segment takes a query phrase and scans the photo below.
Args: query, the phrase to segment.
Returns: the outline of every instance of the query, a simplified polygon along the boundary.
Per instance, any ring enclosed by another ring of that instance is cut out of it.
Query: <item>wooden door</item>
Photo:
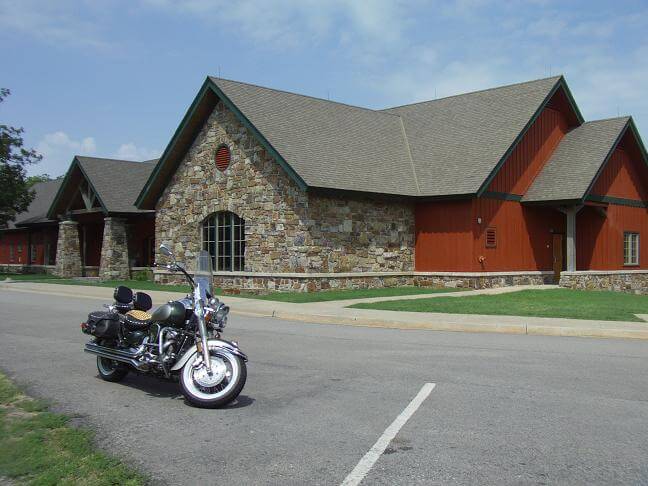
[[[554,278],[556,283],[558,283],[560,278],[561,271],[563,270],[563,234],[553,234],[553,264]]]

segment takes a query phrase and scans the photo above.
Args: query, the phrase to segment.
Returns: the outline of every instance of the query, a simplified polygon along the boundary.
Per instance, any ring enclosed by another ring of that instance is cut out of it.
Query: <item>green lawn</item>
[[[493,315],[507,315],[545,317],[643,322],[633,314],[648,314],[648,296],[633,295],[618,292],[582,291],[563,289],[553,289],[549,290],[529,290],[497,295],[480,295],[460,297],[444,297],[429,299],[387,301],[376,303],[357,304],[350,307],[358,308],[401,311]]]
[[[110,485],[142,485],[146,482],[141,475],[119,461],[98,450],[93,443],[93,436],[89,430],[69,426],[67,416],[49,412],[44,404],[21,393],[4,375],[0,373],[0,478],[7,478],[18,484],[56,485],[61,484]]]
[[[347,300],[365,298],[399,296],[425,294],[429,294],[443,292],[443,293],[468,289],[438,288],[414,287],[395,287],[393,288],[380,288],[348,290],[330,290],[315,292],[275,292],[265,295],[239,295],[242,297],[251,297],[259,299],[283,302],[299,303],[322,302],[338,300]]]
[[[360,289],[354,290],[331,290],[316,292],[273,292],[262,295],[242,292],[235,297],[250,298],[282,302],[300,303],[321,302],[337,300],[346,300],[364,298],[398,296],[444,292],[449,292],[469,289],[436,288],[416,287],[397,287],[393,288]],[[0,281],[9,278],[19,281],[23,281],[72,285],[82,285],[106,287],[114,288],[119,285],[123,285],[140,290],[152,290],[186,292],[190,290],[189,285],[162,285],[150,281],[132,280],[114,280],[100,281],[64,279],[49,275],[26,275],[0,274]],[[226,295],[222,289],[214,289],[217,296]]]

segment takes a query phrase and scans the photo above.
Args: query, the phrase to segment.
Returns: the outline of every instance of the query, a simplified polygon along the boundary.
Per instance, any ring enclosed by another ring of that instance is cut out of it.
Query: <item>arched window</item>
[[[212,257],[214,269],[218,271],[244,271],[245,239],[245,226],[244,219],[231,212],[219,212],[211,215],[204,220],[203,224],[202,233],[203,249],[207,251]]]

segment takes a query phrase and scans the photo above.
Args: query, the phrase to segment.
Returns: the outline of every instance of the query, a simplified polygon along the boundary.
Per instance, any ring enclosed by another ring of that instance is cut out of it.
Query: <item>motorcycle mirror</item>
[[[169,248],[163,244],[161,244],[159,248],[160,253],[168,257],[173,257],[173,254]]]

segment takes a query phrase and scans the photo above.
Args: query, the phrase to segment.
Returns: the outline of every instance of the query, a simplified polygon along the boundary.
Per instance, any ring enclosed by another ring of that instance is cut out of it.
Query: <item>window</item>
[[[625,232],[624,235],[624,265],[639,265],[639,233]]]
[[[215,157],[215,162],[216,166],[219,171],[223,172],[229,167],[230,163],[230,152],[228,146],[222,145],[216,150]]]
[[[14,251],[14,245],[15,244],[11,243],[9,245],[9,259],[10,263],[13,263],[14,261],[15,256]]]
[[[212,261],[214,268],[218,271],[243,271],[244,267],[245,241],[245,224],[244,219],[231,212],[219,212],[210,216],[203,222],[202,235],[203,247],[212,257]]]
[[[487,248],[496,248],[497,244],[497,237],[496,228],[492,227],[486,229],[485,246]]]
[[[32,244],[30,250],[30,261],[29,263],[33,264],[36,262],[37,258],[37,246],[34,244]]]

